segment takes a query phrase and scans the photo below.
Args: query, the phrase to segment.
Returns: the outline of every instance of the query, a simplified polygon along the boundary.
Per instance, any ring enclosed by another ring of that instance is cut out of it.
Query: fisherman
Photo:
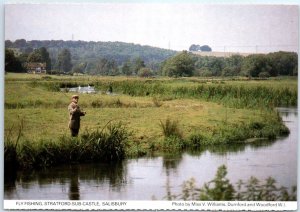
[[[69,105],[68,108],[70,117],[69,126],[69,127],[71,131],[71,135],[74,137],[78,136],[79,131],[80,127],[80,116],[85,116],[86,112],[81,110],[78,104],[79,96],[77,95],[73,95],[72,97],[72,101]]]

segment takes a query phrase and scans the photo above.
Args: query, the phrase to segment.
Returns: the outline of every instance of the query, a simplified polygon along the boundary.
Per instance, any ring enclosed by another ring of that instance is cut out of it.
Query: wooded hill
[[[9,48],[14,49],[21,54],[27,54],[31,53],[35,49],[45,47],[49,53],[51,59],[52,67],[54,70],[57,63],[58,54],[64,49],[68,49],[70,51],[72,59],[73,67],[80,64],[87,63],[85,72],[88,72],[96,68],[98,62],[102,59],[113,61],[118,66],[119,66],[130,60],[134,60],[138,58],[144,61],[146,65],[152,69],[157,69],[159,64],[163,61],[172,56],[176,54],[176,51],[159,48],[148,46],[143,46],[138,44],[119,42],[96,42],[92,41],[88,42],[84,41],[74,41],[52,40],[37,40],[27,41],[24,39],[20,39],[13,42],[9,40],[5,40],[5,48]]]

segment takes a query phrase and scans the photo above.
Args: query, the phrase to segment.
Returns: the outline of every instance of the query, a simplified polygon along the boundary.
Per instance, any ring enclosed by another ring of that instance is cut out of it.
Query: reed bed
[[[27,168],[40,168],[62,164],[97,161],[109,162],[122,160],[125,156],[125,147],[130,133],[123,124],[119,122],[120,123],[107,123],[104,128],[92,132],[86,131],[79,137],[75,138],[67,136],[63,136],[58,140],[46,140],[41,138],[39,142],[31,142],[27,139],[19,143],[19,138],[14,142],[9,135],[7,136],[4,144],[5,148],[5,152],[4,156],[5,160],[5,169],[8,169],[12,167],[24,169]]]
[[[297,88],[296,86],[292,89],[287,86],[264,86],[262,83],[255,86],[243,84],[237,84],[235,85],[223,83],[186,83],[184,86],[179,83],[171,83],[167,81],[151,80],[147,81],[129,80],[127,81],[101,82],[96,82],[95,85],[98,89],[105,89],[109,84],[117,91],[124,94],[132,96],[153,96],[173,98],[192,98],[221,103],[227,106],[239,108],[275,107],[284,106],[297,106]]]

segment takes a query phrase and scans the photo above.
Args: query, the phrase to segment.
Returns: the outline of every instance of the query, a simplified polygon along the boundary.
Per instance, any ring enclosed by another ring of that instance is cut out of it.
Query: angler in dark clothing
[[[69,126],[69,127],[71,131],[71,135],[74,137],[78,136],[79,131],[80,127],[80,116],[85,116],[86,112],[85,111],[81,111],[80,106],[79,108],[78,102],[79,96],[77,95],[73,95],[72,97],[72,101],[69,105],[68,108],[70,117]]]

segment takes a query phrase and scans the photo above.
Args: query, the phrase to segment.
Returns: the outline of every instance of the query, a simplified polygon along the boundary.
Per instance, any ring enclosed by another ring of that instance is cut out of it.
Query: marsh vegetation
[[[273,79],[262,81],[239,79],[234,80],[199,78],[179,78],[175,79],[165,78],[143,79],[119,77],[89,77],[49,76],[21,74],[7,74],[5,81],[5,159],[16,157],[16,162],[20,167],[35,166],[50,166],[55,164],[84,161],[121,159],[125,157],[133,157],[172,150],[178,151],[212,145],[252,142],[261,139],[273,140],[278,136],[285,135],[289,133],[275,108],[279,106],[297,106],[297,80],[293,78]],[[75,140],[71,138],[67,127],[68,116],[66,107],[70,100],[72,93],[62,92],[59,88],[79,85],[94,85],[101,92],[80,95],[80,106],[87,112],[87,116],[82,119],[81,135]],[[119,95],[107,95],[105,91],[110,88]],[[102,155],[102,151],[109,155]]]

